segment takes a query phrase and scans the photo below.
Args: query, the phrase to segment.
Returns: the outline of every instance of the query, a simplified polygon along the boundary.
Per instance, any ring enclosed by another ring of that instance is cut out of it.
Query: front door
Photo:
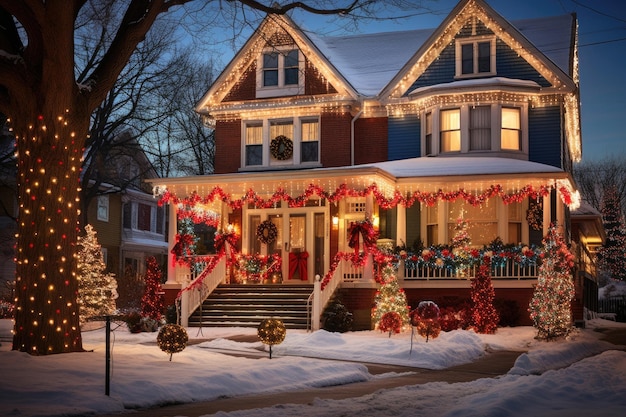
[[[258,254],[263,255],[278,254],[282,260],[282,284],[293,284],[307,282],[312,283],[316,274],[323,276],[327,268],[326,262],[329,250],[328,241],[327,208],[315,207],[289,208],[264,210],[258,209],[248,209],[245,218],[248,223],[244,227],[247,242],[242,242],[250,255]],[[266,220],[272,221],[277,231],[275,240],[266,244],[262,243],[257,236],[257,230],[260,224]]]

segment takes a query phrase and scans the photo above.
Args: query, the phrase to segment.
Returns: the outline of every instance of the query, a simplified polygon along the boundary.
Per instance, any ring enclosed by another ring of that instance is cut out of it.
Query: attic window
[[[496,70],[495,37],[491,36],[482,36],[478,37],[464,38],[457,39],[455,52],[456,58],[456,78],[462,78],[471,76],[496,75]]]
[[[302,94],[304,87],[303,73],[304,63],[301,52],[296,49],[284,49],[278,50],[274,48],[266,51],[261,54],[258,61],[257,86],[257,98]]]

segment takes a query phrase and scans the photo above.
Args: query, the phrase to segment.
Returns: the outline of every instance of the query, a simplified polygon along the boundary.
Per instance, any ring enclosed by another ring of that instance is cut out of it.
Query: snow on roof
[[[403,31],[341,36],[337,37],[323,37],[307,32],[309,38],[321,52],[359,93],[365,96],[377,96],[436,29],[419,29]],[[543,53],[567,74],[572,74],[569,67],[572,31],[572,15],[529,19],[510,22],[519,31]]]
[[[397,178],[428,177],[436,176],[440,177],[449,176],[480,175],[507,174],[559,173],[564,173],[562,169],[556,167],[535,162],[501,157],[418,157],[414,158],[359,165],[344,168],[378,168]]]

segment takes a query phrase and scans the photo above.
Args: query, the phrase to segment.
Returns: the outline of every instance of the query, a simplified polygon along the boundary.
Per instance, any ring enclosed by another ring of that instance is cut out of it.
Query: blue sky
[[[626,163],[626,130],[620,123],[626,119],[626,0],[488,0],[488,4],[505,18],[511,20],[576,13],[579,21],[579,47],[582,125],[583,135],[583,160],[601,160],[607,157],[623,157]],[[357,32],[366,33],[437,27],[458,2],[454,0],[425,0],[424,4],[432,12],[394,21],[360,22]],[[324,34],[339,35],[346,32],[337,28],[337,21],[330,23],[324,18],[299,13],[293,19],[308,29]]]

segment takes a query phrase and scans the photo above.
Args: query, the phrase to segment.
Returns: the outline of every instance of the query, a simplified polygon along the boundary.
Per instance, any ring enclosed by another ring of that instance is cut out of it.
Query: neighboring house
[[[195,109],[214,124],[216,145],[215,175],[150,180],[164,203],[170,203],[170,224],[181,218],[215,218],[219,229],[240,232],[236,250],[248,256],[275,256],[281,259],[282,286],[303,282],[313,284],[319,274],[323,282],[314,294],[312,327],[319,326],[319,313],[332,292],[340,287],[344,303],[354,312],[358,327],[370,328],[370,310],[378,287],[370,263],[347,263],[347,254],[356,250],[348,244],[356,223],[368,219],[379,232],[379,243],[407,250],[409,258],[402,260],[398,276],[412,306],[422,300],[445,301],[446,297],[468,298],[473,269],[447,268],[451,252],[435,252],[453,240],[460,217],[466,222],[473,249],[503,247],[529,260],[553,221],[569,242],[571,237],[570,212],[580,202],[572,176],[572,165],[581,158],[576,16],[572,15],[509,22],[482,0],[462,0],[438,28],[340,37],[320,37],[301,29],[287,17],[268,16],[223,71]],[[530,324],[527,308],[536,282],[536,265],[502,257],[492,273],[497,299],[517,304],[520,324]],[[204,287],[199,300],[192,291],[182,291],[182,323],[217,284],[242,277],[227,264],[223,267],[212,266],[190,288]],[[171,299],[188,284],[189,268],[171,261],[166,287]],[[182,237],[170,228],[170,249]],[[430,256],[438,257],[442,268],[427,263]]]
[[[162,266],[165,275],[167,258],[167,238],[166,223],[167,219],[165,207],[160,207],[151,190],[146,188],[145,181],[159,177],[141,148],[127,131],[117,136],[116,143],[121,146],[112,146],[104,159],[96,158],[95,164],[102,169],[89,170],[92,186],[97,186],[99,190],[89,203],[86,222],[92,225],[96,231],[108,269],[115,274],[121,289],[134,285],[135,281],[124,282],[130,278],[136,278],[145,275],[147,257],[154,256]]]

